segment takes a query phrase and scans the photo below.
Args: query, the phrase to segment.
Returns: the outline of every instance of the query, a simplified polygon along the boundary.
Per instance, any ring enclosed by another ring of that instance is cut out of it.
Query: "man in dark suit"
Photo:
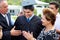
[[[17,27],[14,29],[19,30],[20,30],[22,31],[20,32],[25,31],[32,33],[35,38],[37,38],[37,37],[42,29],[43,27],[41,21],[41,20],[38,16],[34,15],[34,6],[32,5],[26,5],[28,6],[23,6],[23,10],[24,16],[19,16],[16,21],[14,25]],[[21,35],[16,39],[21,40],[26,40],[23,36],[23,34]],[[28,36],[29,36],[29,35],[28,34]]]
[[[8,6],[7,1],[3,0],[0,0],[0,26],[2,26],[2,40],[13,40],[11,39],[12,37],[10,36],[17,36],[17,34],[20,34],[20,30],[14,30],[14,28],[12,24],[11,23],[11,18],[9,13],[7,13],[8,9]]]

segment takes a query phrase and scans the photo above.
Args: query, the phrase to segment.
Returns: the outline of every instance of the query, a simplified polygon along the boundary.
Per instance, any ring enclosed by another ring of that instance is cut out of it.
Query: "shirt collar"
[[[56,17],[60,16],[59,11],[56,16]]]
[[[31,17],[29,17],[29,21],[30,20],[33,18],[34,14],[33,13]],[[28,19],[28,18],[27,17],[27,19]]]
[[[3,14],[1,13],[4,18],[6,15],[7,14]]]

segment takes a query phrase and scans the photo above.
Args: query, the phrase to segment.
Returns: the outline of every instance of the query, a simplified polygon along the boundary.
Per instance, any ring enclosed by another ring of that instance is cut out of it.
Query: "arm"
[[[12,28],[10,32],[11,36],[17,36],[21,35],[21,31],[19,30],[15,30],[15,25],[14,28]]]
[[[12,28],[10,32],[12,36],[17,36],[21,35],[20,25],[19,21],[20,23],[19,17],[18,17],[15,22],[14,24],[14,28]]]
[[[4,40],[4,39],[8,40],[11,39],[10,32],[11,31],[3,31],[3,27],[5,27],[5,26],[1,21],[0,24],[2,27],[2,39]]]
[[[21,31],[20,30],[16,30],[14,29],[15,27],[10,30],[12,31],[4,31],[3,34],[3,38],[1,39],[5,40],[3,39],[10,40],[11,40],[11,36],[17,36],[21,35]]]
[[[10,32],[9,30],[5,31],[6,30],[2,31],[3,36],[2,34],[2,39],[4,40],[4,39],[8,40],[11,39],[11,36],[19,36],[21,32],[20,30],[15,30],[14,27],[13,27]],[[1,23],[0,23],[1,25],[3,24]]]
[[[4,39],[8,40],[11,39],[10,31],[3,31],[3,34],[2,39],[4,40]]]
[[[3,40],[6,39],[7,40],[11,38],[10,33],[10,31],[5,31],[3,27],[6,27],[6,25],[1,22],[0,23],[0,24],[2,28],[2,38]],[[4,31],[3,32],[3,30],[4,30]]]
[[[14,25],[15,27],[16,25],[15,30],[21,30],[20,27],[20,23],[21,23],[19,19],[19,17],[18,17],[15,22]]]

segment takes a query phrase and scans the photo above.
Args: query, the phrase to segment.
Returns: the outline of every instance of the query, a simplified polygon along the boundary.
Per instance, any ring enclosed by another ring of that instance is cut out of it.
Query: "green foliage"
[[[22,0],[7,0],[9,5],[21,5]],[[48,3],[52,1],[56,1],[60,3],[60,0],[38,0],[40,1],[47,2]],[[35,9],[34,13],[36,14],[37,13]],[[60,10],[59,9],[59,11],[60,11]]]
[[[60,6],[60,1],[60,0],[39,0],[41,1],[49,3],[52,1],[55,1],[59,3]],[[60,11],[60,7],[59,8],[59,13]]]
[[[37,15],[40,17],[41,17],[41,14]]]
[[[18,16],[14,15],[15,16],[11,15],[11,18],[15,20],[16,20]]]
[[[41,1],[49,3],[49,2],[54,1],[56,0],[41,0]]]
[[[9,5],[20,5],[21,4],[21,0],[7,0]]]
[[[37,11],[38,10],[34,9],[34,14],[37,15]]]

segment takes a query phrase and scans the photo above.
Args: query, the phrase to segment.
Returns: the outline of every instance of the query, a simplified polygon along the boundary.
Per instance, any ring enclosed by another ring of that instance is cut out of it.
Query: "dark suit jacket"
[[[37,37],[41,31],[43,27],[42,24],[42,23],[39,17],[35,16],[33,16],[33,18],[29,21],[31,22],[27,22],[27,20],[25,16],[22,16],[18,17],[14,25],[17,27],[15,28],[16,30],[27,31],[33,32],[33,35],[36,39]],[[27,40],[21,35],[16,39],[19,40]]]
[[[1,25],[3,29],[2,28],[3,33],[3,37],[2,40],[11,40],[10,31],[12,28],[11,21],[10,14],[7,14],[9,21],[9,27],[6,20],[0,13],[0,25]]]

